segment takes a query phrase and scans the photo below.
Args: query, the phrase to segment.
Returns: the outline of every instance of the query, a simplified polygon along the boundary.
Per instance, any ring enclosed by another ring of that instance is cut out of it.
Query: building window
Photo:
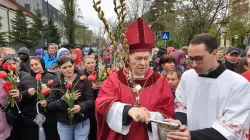
[[[30,4],[24,4],[24,7],[29,10],[30,10]]]

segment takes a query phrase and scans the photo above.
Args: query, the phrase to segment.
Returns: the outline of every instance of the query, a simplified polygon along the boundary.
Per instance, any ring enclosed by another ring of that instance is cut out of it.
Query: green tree
[[[240,4],[236,4],[232,7],[232,11],[229,16],[228,19],[226,26],[226,34],[225,34],[227,39],[232,41],[232,46],[238,47],[241,48],[245,48],[248,44],[247,38],[249,37],[250,29],[250,25],[249,20],[250,20],[249,16],[250,12],[248,6],[248,4],[244,4],[238,5]]]
[[[155,35],[157,40],[160,40],[160,32],[165,31],[170,31],[171,35],[170,39],[174,42],[176,42],[178,46],[173,47],[179,47],[187,45],[194,35],[206,32],[210,32],[217,37],[221,35],[220,31],[222,24],[218,24],[219,22],[224,23],[228,18],[228,13],[233,5],[241,2],[236,0],[235,1],[229,0],[231,1],[225,0],[159,0],[154,2],[151,7],[149,12],[144,15],[147,21],[152,25],[152,29]]]
[[[5,33],[4,32],[0,32],[0,47],[3,46],[5,46],[7,43],[5,36]],[[0,22],[0,30],[3,26],[2,23]],[[0,17],[0,20],[1,21],[2,17]]]
[[[10,36],[12,44],[13,43],[19,43],[24,44],[28,47],[31,47],[31,43],[29,38],[28,27],[28,23],[29,23],[24,12],[20,9],[19,8],[16,12],[16,16],[11,21],[12,25],[11,36]]]
[[[31,39],[31,45],[33,46],[37,46],[39,43],[39,39],[41,39],[40,31],[44,31],[44,25],[45,21],[42,16],[41,10],[37,9],[35,10],[35,14],[32,18],[32,25],[29,32]]]
[[[76,25],[76,9],[77,5],[76,4],[76,0],[62,0],[63,4],[62,8],[63,10],[64,15],[66,16],[64,22],[64,23],[66,30],[66,34],[67,38],[69,41],[69,43],[75,43],[75,31],[77,26]]]
[[[49,19],[49,21],[47,25],[45,27],[46,32],[45,37],[46,39],[47,37],[47,42],[50,43],[54,43],[59,44],[60,42],[60,34],[57,27],[52,20],[53,19]]]

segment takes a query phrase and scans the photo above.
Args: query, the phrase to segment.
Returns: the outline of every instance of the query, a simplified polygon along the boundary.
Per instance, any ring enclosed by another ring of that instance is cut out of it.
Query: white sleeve
[[[236,89],[233,89],[229,95],[230,96],[229,100],[224,109],[224,113],[222,117],[221,115],[213,124],[212,127],[222,134],[224,137],[230,140],[239,140],[239,139],[243,140],[247,140],[248,138],[249,132],[250,116],[250,83],[248,83]]]
[[[175,113],[178,112],[184,113],[186,114],[187,112],[186,107],[186,103],[185,90],[186,92],[185,88],[187,85],[187,81],[185,79],[184,74],[183,77],[182,77],[180,82],[176,90],[175,95],[176,95],[175,102]]]
[[[108,112],[106,121],[109,126],[112,130],[116,132],[124,135],[128,134],[129,130],[131,126],[131,124],[128,126],[123,126],[122,124],[123,110],[125,105],[129,105],[128,104],[124,104],[120,102],[117,102],[113,103],[109,111]]]
[[[149,140],[159,140],[157,129],[157,123],[152,123],[151,121],[152,132],[150,132],[148,131]],[[164,118],[164,117],[161,113],[157,112],[150,112],[150,118],[156,120],[162,121]]]

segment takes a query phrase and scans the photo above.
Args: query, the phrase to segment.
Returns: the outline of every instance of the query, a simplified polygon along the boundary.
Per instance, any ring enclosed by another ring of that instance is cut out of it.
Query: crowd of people
[[[150,119],[177,123],[180,127],[179,131],[169,133],[167,140],[245,140],[249,139],[250,109],[250,49],[242,50],[236,48],[218,48],[217,40],[213,35],[205,33],[197,35],[191,40],[189,45],[180,49],[170,46],[166,48],[154,48],[154,35],[143,19],[139,18],[128,27],[126,34],[130,57],[129,68],[120,69],[116,67],[116,72],[110,74],[104,82],[95,82],[85,77],[93,76],[98,69],[98,54],[92,51],[85,57],[80,48],[60,48],[54,43],[49,44],[47,54],[41,48],[35,51],[34,56],[30,56],[30,50],[23,46],[17,51],[11,48],[5,47],[0,48],[1,59],[0,57],[1,72],[12,73],[10,69],[3,68],[5,64],[16,67],[15,73],[17,77],[17,88],[11,90],[7,94],[2,85],[8,79],[0,78],[0,140],[38,140],[41,136],[40,127],[35,121],[39,114],[43,114],[46,119],[42,125],[46,140],[133,140],[158,140],[157,131],[157,124],[152,123]],[[106,55],[112,57],[113,52],[112,47],[107,47],[101,58],[107,67],[110,63],[109,59],[105,59]],[[42,86],[51,87],[49,93],[42,100],[39,95],[39,90]],[[73,95],[73,105],[70,109],[64,98],[70,99],[71,86],[78,90]],[[15,107],[8,106],[8,95],[16,101]],[[129,81],[132,74],[134,78],[133,82]]]

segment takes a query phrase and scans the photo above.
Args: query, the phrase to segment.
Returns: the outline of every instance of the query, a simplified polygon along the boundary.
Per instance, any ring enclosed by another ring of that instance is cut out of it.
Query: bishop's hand
[[[150,114],[148,110],[146,108],[140,107],[141,108],[137,107],[133,107],[128,111],[128,115],[136,122],[139,122],[148,124],[150,120],[149,117],[150,119]]]

